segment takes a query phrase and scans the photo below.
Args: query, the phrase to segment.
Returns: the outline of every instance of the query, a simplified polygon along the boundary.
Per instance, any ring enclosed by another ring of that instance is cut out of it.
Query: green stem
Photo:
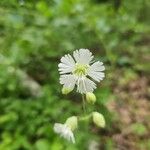
[[[86,114],[86,106],[85,101],[84,94],[82,94],[82,98],[83,108],[84,114]]]
[[[91,119],[89,118],[93,115],[91,114],[88,115],[83,117],[79,117],[79,119],[77,120],[82,121],[87,121],[89,119]]]

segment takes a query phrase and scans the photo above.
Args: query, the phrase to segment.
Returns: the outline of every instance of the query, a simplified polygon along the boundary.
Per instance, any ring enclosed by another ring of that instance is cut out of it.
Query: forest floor
[[[150,100],[149,102],[150,97],[149,92],[150,94],[149,87],[149,78],[144,76],[141,76],[129,82],[128,85],[124,86],[118,86],[114,87],[113,91],[114,95],[118,95],[117,96],[116,100],[109,102],[107,106],[110,111],[114,113],[115,113],[117,119],[113,125],[114,131],[110,136],[114,143],[117,150],[149,150],[150,148]]]

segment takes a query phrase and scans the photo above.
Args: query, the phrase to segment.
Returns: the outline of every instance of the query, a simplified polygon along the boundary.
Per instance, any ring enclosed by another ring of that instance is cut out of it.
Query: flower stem
[[[84,94],[82,94],[82,96],[83,108],[84,114],[86,114],[86,107]]]
[[[92,114],[90,114],[88,115],[83,117],[79,117],[79,121],[86,121],[91,118]]]

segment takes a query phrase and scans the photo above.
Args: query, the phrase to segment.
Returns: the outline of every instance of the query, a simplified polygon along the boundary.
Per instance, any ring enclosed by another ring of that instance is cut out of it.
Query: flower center
[[[76,64],[75,69],[73,72],[75,75],[79,76],[83,76],[87,75],[87,70],[89,66],[84,64]]]

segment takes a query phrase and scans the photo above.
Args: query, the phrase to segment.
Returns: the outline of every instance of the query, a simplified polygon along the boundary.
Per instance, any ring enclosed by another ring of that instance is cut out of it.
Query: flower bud
[[[94,112],[92,113],[93,117],[93,122],[99,127],[100,127],[104,128],[105,126],[105,119],[103,115],[97,112]]]
[[[78,125],[78,120],[76,116],[71,116],[73,117],[69,117],[66,121],[65,123],[69,128],[70,126],[70,128],[72,131],[76,129]]]
[[[94,104],[96,101],[96,97],[94,93],[89,92],[87,93],[86,94],[86,99],[88,103],[90,103]]]
[[[72,89],[67,88],[63,87],[62,90],[62,94],[66,95],[72,91]]]

